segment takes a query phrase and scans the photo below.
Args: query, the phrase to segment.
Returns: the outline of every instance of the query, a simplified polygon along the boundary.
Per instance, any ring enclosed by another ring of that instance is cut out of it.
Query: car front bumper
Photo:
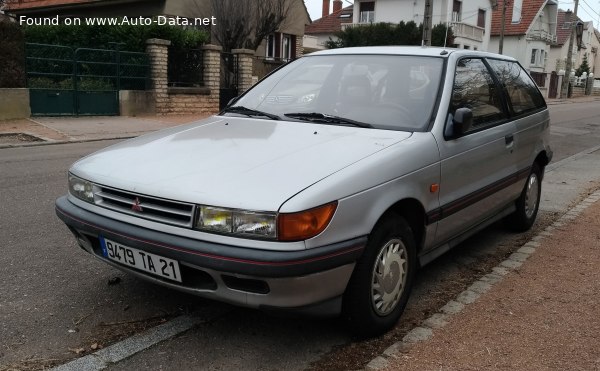
[[[272,310],[282,309],[319,315],[332,315],[338,313],[341,307],[341,298],[353,270],[356,261],[362,253],[368,238],[362,237],[331,245],[300,251],[277,251],[253,249],[217,244],[169,234],[117,221],[83,209],[70,202],[65,195],[56,201],[56,215],[67,225],[83,249],[97,258],[117,268],[147,280],[175,289],[208,298],[243,306]],[[112,261],[104,257],[100,244],[100,236],[128,246],[179,261],[182,271],[182,283],[170,281]]]

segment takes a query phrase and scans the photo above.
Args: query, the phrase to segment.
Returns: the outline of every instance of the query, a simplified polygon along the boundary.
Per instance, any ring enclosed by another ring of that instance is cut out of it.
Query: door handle
[[[514,136],[511,134],[505,136],[505,140],[506,148],[511,149],[511,151],[514,144]]]

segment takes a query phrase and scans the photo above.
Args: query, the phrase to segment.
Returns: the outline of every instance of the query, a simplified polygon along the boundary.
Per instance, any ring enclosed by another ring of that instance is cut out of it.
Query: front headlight
[[[199,206],[199,216],[196,224],[196,228],[203,231],[228,234],[237,235],[243,235],[249,237],[259,237],[273,239],[277,238],[276,231],[276,213],[264,213],[251,211],[237,210],[207,206]]]
[[[69,192],[74,196],[79,199],[90,203],[94,203],[93,184],[90,182],[69,174],[69,179],[68,177],[69,185]]]

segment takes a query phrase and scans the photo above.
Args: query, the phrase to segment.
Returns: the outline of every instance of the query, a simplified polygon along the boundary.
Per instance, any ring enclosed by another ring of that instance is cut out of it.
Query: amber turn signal
[[[333,216],[337,206],[337,201],[311,209],[295,213],[281,213],[278,217],[278,239],[281,241],[298,241],[311,238],[319,234],[327,227]]]

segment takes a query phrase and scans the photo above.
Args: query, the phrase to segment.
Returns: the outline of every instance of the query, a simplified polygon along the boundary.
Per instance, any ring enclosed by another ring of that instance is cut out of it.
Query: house
[[[322,18],[316,20],[305,27],[305,32],[303,45],[305,52],[310,52],[325,49],[327,40],[337,40],[335,34],[341,30],[343,25],[353,23],[353,11],[354,7],[352,5],[344,8],[341,0],[333,0],[333,11],[329,14],[329,6],[330,0],[323,0],[323,9]]]
[[[455,43],[452,47],[477,50],[488,50],[489,37],[491,26],[491,16],[494,0],[437,0],[432,2],[432,25],[441,24],[451,25],[455,38]],[[395,23],[413,21],[418,24],[423,23],[424,17],[426,0],[355,0],[354,5],[352,23],[342,25],[342,29],[377,22]]]
[[[550,73],[555,67],[548,62],[551,46],[557,43],[557,18],[558,6],[556,0],[508,0],[504,8],[504,0],[498,0],[498,5],[492,14],[492,27],[489,48],[490,52],[499,52],[499,47],[501,36],[503,9],[505,8],[505,24],[502,54],[515,57],[531,75],[547,97],[547,81]]]
[[[575,41],[574,40],[573,63],[573,68],[577,68],[582,64],[584,57],[587,57],[587,61],[590,68],[590,72],[594,73],[594,75],[598,75],[600,72],[600,56],[598,56],[600,45],[600,32],[595,29],[592,21],[583,22],[583,31],[581,44],[578,49]]]
[[[72,17],[130,17],[134,18],[145,17],[165,16],[185,18],[190,20],[190,24],[194,24],[194,18],[208,19],[212,17],[212,0],[6,0],[5,11],[13,16],[42,17],[54,17],[58,15],[63,18]],[[255,55],[257,60],[280,64],[302,54],[303,48],[302,44],[305,25],[310,24],[310,17],[303,0],[290,0],[291,4],[289,15],[279,31],[267,37],[257,50]],[[201,26],[209,29],[213,27],[210,22]],[[218,44],[213,36],[212,43]]]

